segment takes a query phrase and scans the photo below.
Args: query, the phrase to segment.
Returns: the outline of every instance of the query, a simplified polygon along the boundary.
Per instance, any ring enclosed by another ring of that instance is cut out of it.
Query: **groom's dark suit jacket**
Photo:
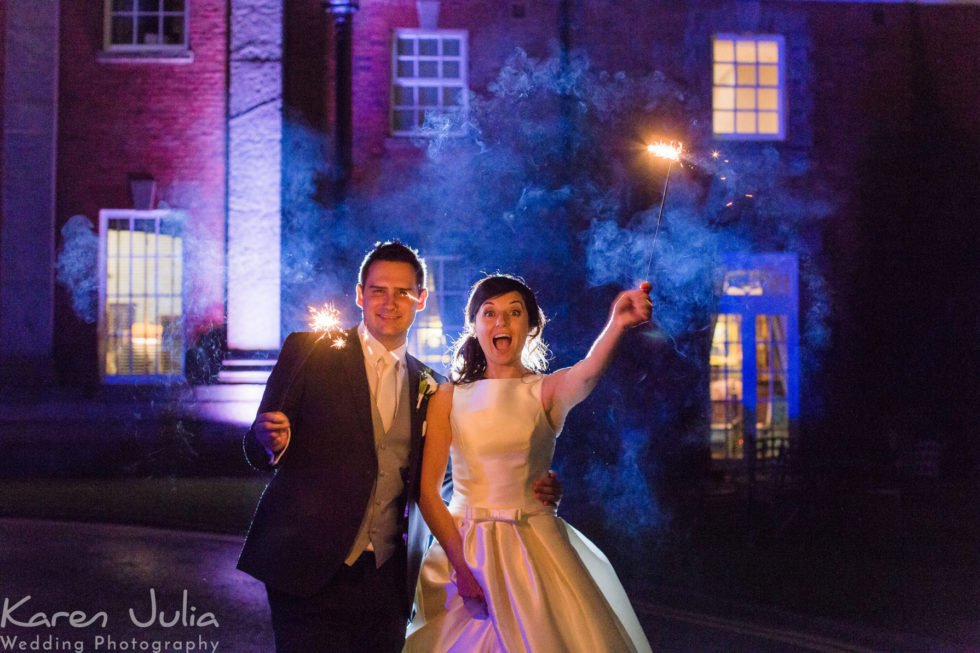
[[[285,341],[260,403],[259,412],[282,410],[290,420],[291,440],[259,502],[237,567],[278,591],[300,596],[311,596],[328,582],[349,554],[368,504],[378,470],[373,431],[370,393],[357,329],[346,331],[346,344],[341,348],[333,347],[333,339],[313,333],[292,333]],[[405,600],[410,605],[429,532],[417,507],[425,400],[418,409],[418,392],[423,363],[408,355],[408,385],[411,402],[411,446],[400,515],[403,537],[407,545],[395,555],[408,555]],[[268,454],[249,430],[244,439],[246,457],[255,468],[270,469]]]

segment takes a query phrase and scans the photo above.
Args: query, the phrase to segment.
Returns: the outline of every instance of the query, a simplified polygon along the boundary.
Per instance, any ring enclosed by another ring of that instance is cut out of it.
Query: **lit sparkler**
[[[312,331],[325,333],[338,328],[340,321],[340,312],[331,304],[328,303],[319,308],[312,306],[308,306],[307,308],[310,315],[309,326]]]
[[[332,346],[339,349],[346,345],[346,339],[341,327],[341,313],[332,303],[326,303],[320,307],[308,306],[308,312],[310,316],[309,323],[310,330],[321,334],[319,339],[328,338],[332,340]]]
[[[666,159],[672,162],[680,160],[680,156],[683,150],[682,144],[673,142],[669,143],[662,142],[647,145],[647,151],[657,157]]]
[[[325,303],[321,307],[307,306],[309,317],[308,325],[311,331],[320,335],[304,354],[301,362],[296,367],[282,392],[279,403],[279,410],[283,410],[291,389],[312,353],[316,348],[316,343],[325,339],[330,339],[332,348],[341,349],[346,346],[346,335],[342,327],[340,311],[331,303]]]
[[[659,233],[666,200],[672,166],[675,161],[680,161],[681,155],[683,151],[683,144],[672,142],[668,143],[661,141],[659,142],[647,145],[647,151],[656,157],[668,160],[668,167],[662,195],[662,199],[648,261],[646,277],[649,277],[652,263],[654,249]]]

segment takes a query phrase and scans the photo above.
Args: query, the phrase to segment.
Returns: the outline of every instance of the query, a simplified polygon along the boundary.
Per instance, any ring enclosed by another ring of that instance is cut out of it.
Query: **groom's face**
[[[362,308],[365,325],[372,335],[388,349],[394,349],[405,343],[408,331],[414,321],[416,312],[425,308],[427,291],[418,289],[415,269],[410,263],[389,261],[376,261],[369,266],[363,285],[357,284],[357,305]]]

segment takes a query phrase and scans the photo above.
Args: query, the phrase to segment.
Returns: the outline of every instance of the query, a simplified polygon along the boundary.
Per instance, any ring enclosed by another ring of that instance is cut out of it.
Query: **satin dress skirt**
[[[462,653],[485,652],[605,652],[650,651],[649,645],[617,575],[605,555],[583,535],[560,518],[548,513],[522,515],[517,511],[471,509],[456,518],[463,541],[465,558],[485,593],[486,603],[462,598],[457,594],[454,573],[443,549],[435,542],[424,560],[416,596],[416,613],[409,629],[404,651],[433,653],[445,651]]]

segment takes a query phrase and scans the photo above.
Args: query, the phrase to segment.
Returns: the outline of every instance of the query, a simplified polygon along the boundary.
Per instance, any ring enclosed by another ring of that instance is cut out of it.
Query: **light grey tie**
[[[377,370],[378,375],[377,380],[375,401],[381,418],[384,432],[388,431],[395,415],[397,400],[397,378],[398,362],[393,360],[389,354],[385,353],[378,359]]]

